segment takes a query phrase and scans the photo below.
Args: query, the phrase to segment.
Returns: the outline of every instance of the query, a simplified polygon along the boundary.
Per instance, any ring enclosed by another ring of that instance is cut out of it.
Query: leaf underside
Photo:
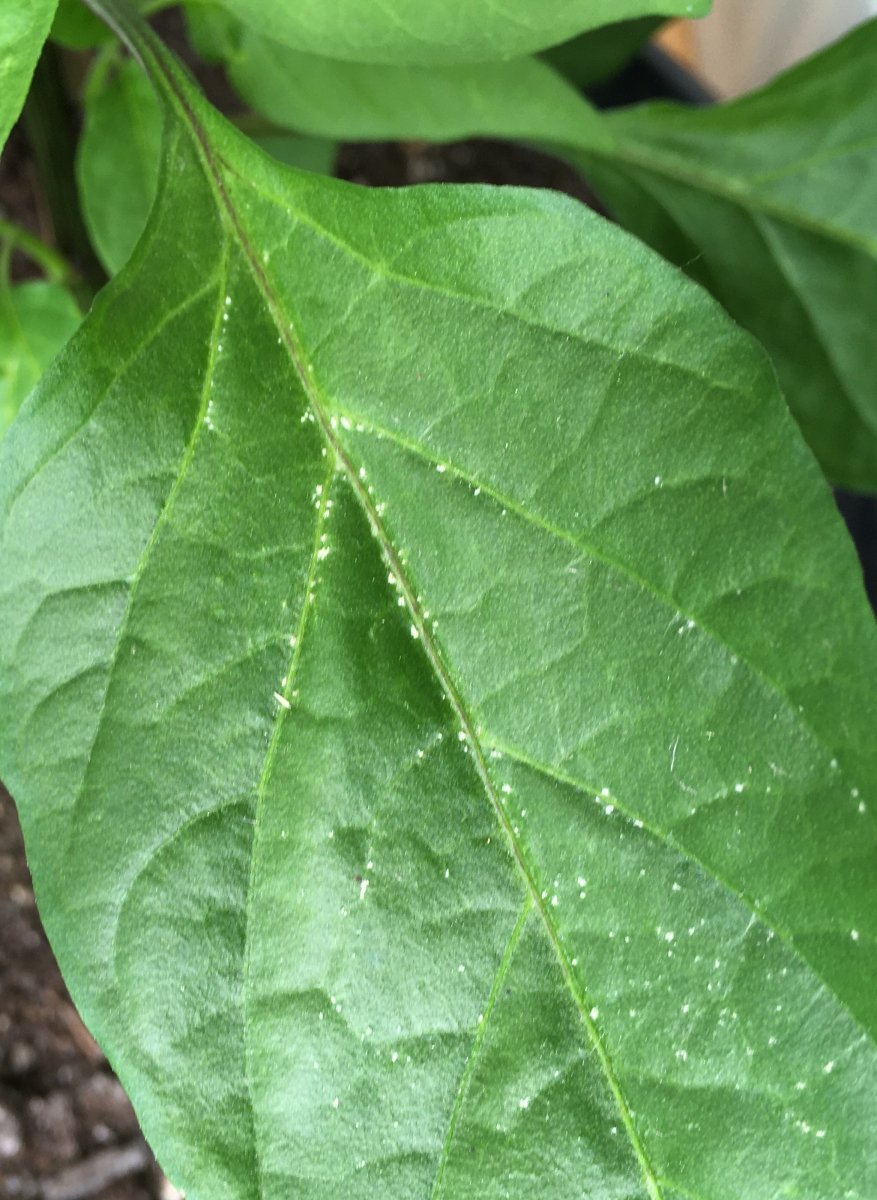
[[[131,34],[169,109],[159,197],[143,241],[25,408],[0,450],[0,768],[20,807],[42,914],[77,1003],[120,1073],[166,1170],[195,1199],[358,1197],[767,1200],[781,1194],[866,1200],[877,1192],[874,1143],[877,932],[873,711],[877,640],[850,544],[759,350],[697,289],[620,231],[559,196],[478,188],[374,193],[287,170],[263,156],[212,113],[145,31]]]
[[[710,0],[541,0],[537,5],[530,0],[385,0],[380,4],[364,4],[359,0],[335,0],[331,5],[319,0],[301,0],[292,6],[283,0],[222,0],[223,7],[256,30],[301,51],[360,62],[433,65],[469,62],[486,62],[518,56],[561,43],[583,32],[637,17],[656,15],[703,16],[710,9]]]

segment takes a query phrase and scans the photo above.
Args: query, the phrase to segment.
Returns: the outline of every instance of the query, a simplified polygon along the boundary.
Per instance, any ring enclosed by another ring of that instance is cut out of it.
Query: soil
[[[9,795],[0,788],[0,1065],[0,1195],[17,1200],[169,1200],[174,1193],[168,1189],[143,1142],[131,1106],[102,1053],[76,1014],[45,936],[35,904],[17,815]]]
[[[177,1194],[160,1173],[139,1134],[136,1119],[122,1089],[73,1008],[41,926],[32,891],[20,830],[12,802],[0,785],[0,1195],[15,1200],[170,1200]],[[340,177],[372,186],[400,186],[430,182],[487,183],[547,187],[567,193],[597,209],[598,204],[580,177],[568,166],[535,150],[496,141],[474,140],[441,147],[419,143],[342,146],[337,167]],[[19,126],[12,134],[0,164],[0,216],[21,225],[52,245],[52,223],[24,130]],[[864,515],[858,498],[845,498],[845,514],[852,524],[864,522],[858,538],[871,537],[871,587],[877,591],[873,507]],[[214,101],[227,110],[235,101],[217,70],[198,68],[199,78]],[[161,15],[162,35],[185,57],[189,57],[179,15],[171,11]],[[30,261],[17,254],[13,264],[14,277],[21,280],[35,273]]]

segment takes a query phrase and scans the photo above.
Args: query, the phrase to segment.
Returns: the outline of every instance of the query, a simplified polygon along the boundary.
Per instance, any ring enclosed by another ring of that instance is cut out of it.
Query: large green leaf
[[[23,401],[54,357],[78,326],[81,318],[77,305],[67,289],[57,282],[32,282],[13,287],[0,283],[0,438],[5,433]]]
[[[22,108],[39,55],[51,27],[57,0],[5,0],[0,9],[0,151],[4,145],[10,131]]]
[[[350,140],[404,139],[409,138],[448,141],[480,134],[588,145],[610,140],[599,117],[572,86],[546,64],[534,58],[484,64],[431,68],[361,64],[300,53],[278,42],[241,29],[228,67],[231,80],[249,105],[277,124],[319,135]]]
[[[584,31],[645,15],[703,16],[710,8],[710,0],[537,0],[408,0],[384,0],[379,4],[354,0],[299,0],[293,5],[284,0],[222,0],[224,6],[258,31],[301,51],[358,62],[440,64],[487,61],[510,58],[562,42]]]
[[[165,1167],[194,1200],[269,1198],[657,1200],[834,1200],[877,1195],[872,1115],[877,1104],[877,904],[874,709],[877,639],[852,552],[821,476],[789,417],[764,356],[703,293],[622,232],[560,196],[477,188],[371,192],[287,170],[258,152],[208,108],[147,33],[132,35],[169,109],[160,192],[143,241],[21,415],[0,450],[0,770],[19,803],[42,913],[77,1002],[122,1076]]]
[[[162,115],[154,90],[138,65],[132,61],[116,62],[110,57],[99,61],[85,92],[85,123],[77,154],[77,179],[83,213],[94,248],[108,273],[114,275],[127,261],[143,231],[155,196],[161,151]]]
[[[709,287],[735,318],[757,335],[771,353],[787,398],[809,441],[832,479],[852,487],[877,489],[877,45],[877,21],[871,22],[759,93],[708,111],[660,105],[611,114],[610,127],[616,143],[611,156],[589,158],[586,172],[621,221]]]

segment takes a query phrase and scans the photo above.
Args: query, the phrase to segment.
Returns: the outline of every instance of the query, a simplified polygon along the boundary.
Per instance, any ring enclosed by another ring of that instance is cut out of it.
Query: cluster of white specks
[[[807,1085],[805,1081],[797,1081],[795,1085],[796,1090],[800,1092],[805,1090]]]
[[[688,1053],[685,1049],[681,1048],[676,1050],[675,1055],[678,1061],[684,1062],[688,1060]]]
[[[461,974],[465,973],[466,968],[464,963],[462,963],[458,965],[458,972]]]
[[[501,788],[502,793],[505,795],[512,795],[512,787],[508,783],[504,783]]]
[[[675,938],[675,934],[672,930],[668,930],[663,934],[664,940],[668,944],[673,942]]]
[[[530,1097],[523,1097],[519,1099],[519,1108],[523,1110],[528,1109],[530,1104]]]
[[[735,793],[740,794],[745,790],[745,784],[739,782],[735,784],[734,789]]]
[[[671,887],[671,891],[675,893],[679,893],[682,889],[678,882],[674,881]]]
[[[445,473],[446,469],[446,465],[442,463],[436,464],[436,469],[437,473],[441,474]]]
[[[804,1134],[808,1134],[812,1132],[816,1138],[823,1139],[826,1135],[826,1131],[822,1129],[813,1130],[812,1126],[805,1120],[800,1119],[795,1122],[795,1126]]]

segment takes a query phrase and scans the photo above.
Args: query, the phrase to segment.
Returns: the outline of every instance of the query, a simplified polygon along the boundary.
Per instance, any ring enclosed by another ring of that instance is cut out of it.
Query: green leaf
[[[20,114],[40,52],[49,32],[56,6],[58,0],[17,0],[4,3],[0,12],[0,151],[4,145],[11,129]]]
[[[85,123],[77,154],[77,179],[83,214],[95,251],[109,274],[115,274],[128,260],[143,231],[155,196],[161,151],[162,113],[155,92],[137,64],[131,61],[121,62],[106,58],[99,61],[85,92]]]
[[[297,136],[284,133],[259,134],[253,139],[258,146],[280,162],[299,169],[319,174],[328,175],[333,173],[338,151],[337,142],[322,138]]]
[[[543,57],[570,82],[581,88],[589,88],[612,77],[628,63],[662,24],[661,18],[646,17],[619,23],[589,32],[548,50]]]
[[[32,282],[12,287],[0,285],[0,438],[4,435],[23,401],[58,352],[79,325],[81,318],[77,305],[65,287],[53,282]]]
[[[194,1200],[558,1198],[628,1200],[873,1197],[877,1190],[871,1114],[877,1104],[877,903],[874,714],[877,638],[853,553],[827,489],[782,402],[767,360],[704,293],[618,229],[558,195],[482,188],[374,192],[282,168],[221,122],[144,30],[130,33],[169,107],[160,191],[146,234],[0,447],[0,770],[20,805],[41,911],[76,1000],[121,1075],[165,1167]]]
[[[257,31],[303,52],[359,62],[430,65],[490,61],[515,57],[568,40],[582,32],[640,16],[653,15],[703,16],[710,9],[710,0],[538,0],[504,0],[500,5],[493,0],[385,0],[380,5],[359,0],[299,0],[293,5],[284,0],[223,0],[223,6]]]
[[[71,49],[80,50],[90,49],[104,44],[112,39],[112,34],[103,22],[92,13],[81,0],[58,0],[57,7],[51,29],[51,36],[57,43]]]
[[[233,58],[238,51],[243,26],[234,16],[218,4],[198,2],[188,5],[184,10],[188,38],[198,56],[209,63],[224,64]]]
[[[252,108],[280,126],[345,140],[415,139],[450,141],[480,134],[521,139],[562,141],[589,146],[609,138],[601,119],[572,86],[546,64],[534,58],[494,63],[431,68],[366,65],[300,53],[272,40],[242,29],[227,70],[235,88]]]
[[[834,481],[856,488],[877,489],[877,77],[877,21],[872,21],[759,93],[720,107],[698,110],[661,104],[610,115],[609,127],[616,141],[610,157],[589,157],[586,174],[622,222],[710,288],[731,314],[764,343],[773,358],[787,399],[825,470]]]

